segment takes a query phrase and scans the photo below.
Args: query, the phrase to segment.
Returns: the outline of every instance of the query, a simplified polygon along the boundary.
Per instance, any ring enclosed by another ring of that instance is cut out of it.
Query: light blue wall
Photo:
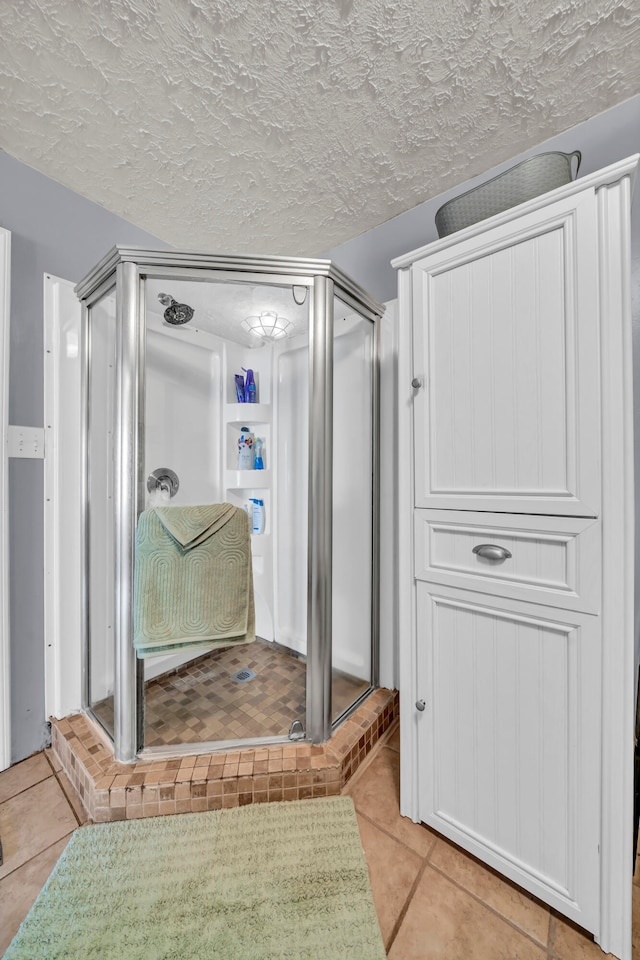
[[[0,152],[0,225],[12,232],[9,423],[27,426],[43,427],[43,274],[48,273],[76,282],[116,243],[158,248],[168,245],[8,156]],[[10,578],[12,763],[41,748],[47,738],[44,705],[44,650],[43,627],[44,587],[43,503],[43,464],[41,460],[11,460],[9,474],[10,522]]]

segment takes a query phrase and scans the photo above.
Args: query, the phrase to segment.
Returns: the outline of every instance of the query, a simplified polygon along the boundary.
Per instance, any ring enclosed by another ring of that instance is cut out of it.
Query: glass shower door
[[[114,462],[116,435],[117,341],[115,291],[111,291],[94,303],[88,310],[87,451],[87,518],[88,534],[86,547],[88,572],[86,612],[88,623],[88,705],[110,736],[114,736],[115,653],[114,646],[115,588],[115,539],[116,521],[114,491]]]
[[[300,528],[299,504],[306,501],[306,419],[298,422],[295,457],[304,457],[304,469],[297,478],[297,489],[281,497],[282,481],[290,478],[291,435],[287,412],[307,409],[308,360],[301,376],[288,375],[285,395],[274,386],[284,355],[308,353],[307,307],[295,303],[289,285],[187,279],[166,277],[145,279],[145,353],[144,458],[145,510],[167,521],[170,511],[189,520],[195,508],[231,504],[252,525],[254,507],[258,508],[249,539],[256,639],[246,643],[232,638],[200,646],[186,642],[176,649],[144,659],[144,747],[160,750],[171,745],[269,739],[304,733],[306,710],[306,638],[282,630],[282,619],[296,621],[300,583],[306,592],[306,530]],[[238,402],[236,376],[246,380],[250,369],[256,390],[256,402]],[[202,564],[213,555],[215,535],[178,559],[185,564],[199,552]],[[292,563],[296,581],[282,584],[282,554]],[[244,436],[252,439],[248,461],[239,462],[239,446]],[[287,335],[270,337],[272,317],[276,314]],[[190,612],[196,635],[203,625],[194,625],[200,614],[194,607]],[[174,323],[182,306],[184,323]],[[208,599],[216,603],[215,590]]]
[[[356,313],[336,296],[334,302],[333,375],[333,539],[332,564],[332,718],[334,722],[370,688],[373,678],[372,650],[375,625],[373,585],[374,581],[374,486],[375,406],[374,323]]]

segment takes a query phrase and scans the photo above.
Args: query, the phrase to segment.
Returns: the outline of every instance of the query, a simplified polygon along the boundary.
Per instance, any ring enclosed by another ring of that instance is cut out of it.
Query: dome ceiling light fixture
[[[282,339],[292,334],[294,327],[293,322],[279,315],[273,311],[263,311],[258,315],[251,316],[241,321],[241,327],[251,334],[265,341],[274,341]]]

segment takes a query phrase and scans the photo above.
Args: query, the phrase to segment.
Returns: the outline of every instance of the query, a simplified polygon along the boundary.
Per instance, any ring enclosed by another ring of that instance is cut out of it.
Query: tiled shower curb
[[[217,809],[269,801],[293,800],[338,795],[378,740],[398,716],[398,692],[379,688],[345,721],[327,743],[316,746],[308,744],[283,744],[223,753],[212,753],[153,761],[146,759],[129,765],[114,761],[112,747],[96,724],[84,714],[76,714],[61,720],[51,719],[53,750],[75,789],[90,819],[97,822]]]

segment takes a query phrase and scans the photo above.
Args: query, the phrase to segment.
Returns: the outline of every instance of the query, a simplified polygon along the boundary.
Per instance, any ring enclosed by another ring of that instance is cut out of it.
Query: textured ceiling
[[[293,0],[22,0],[0,3],[0,149],[176,246],[209,251],[317,255],[637,93],[640,88],[640,26],[636,0]]]

